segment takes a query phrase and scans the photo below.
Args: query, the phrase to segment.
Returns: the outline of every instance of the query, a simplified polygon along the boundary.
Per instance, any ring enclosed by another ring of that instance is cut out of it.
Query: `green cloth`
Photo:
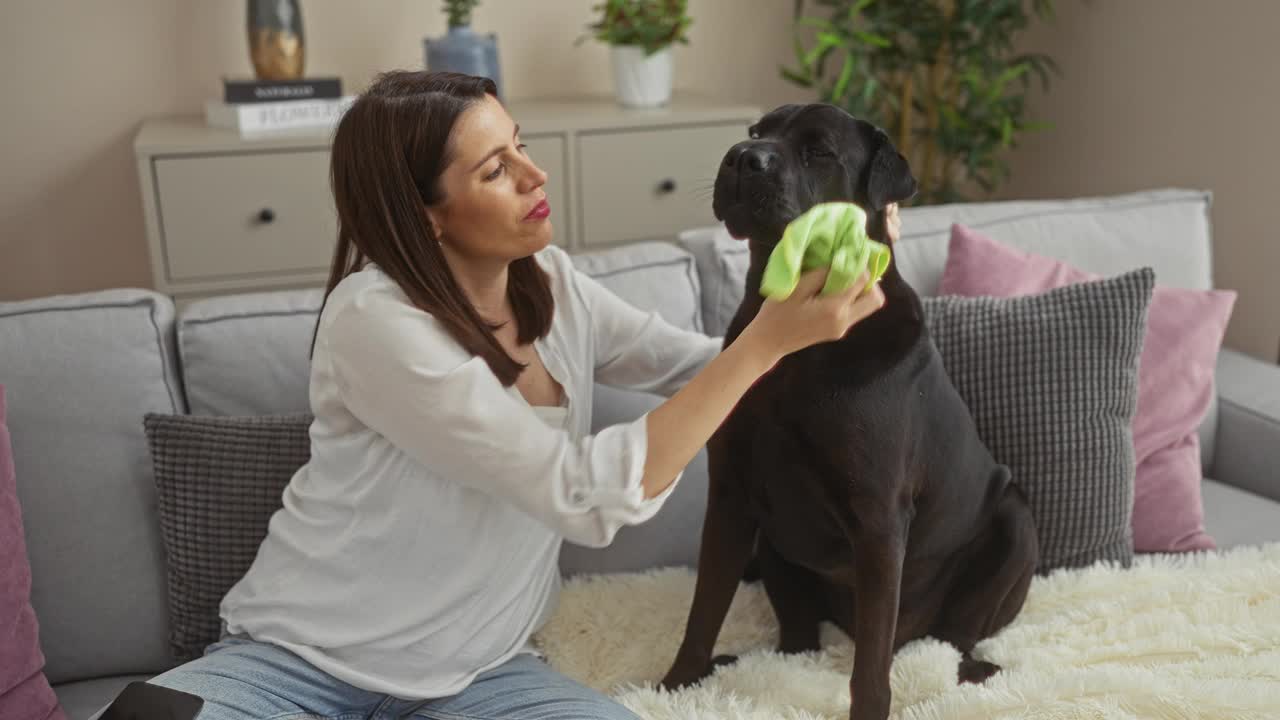
[[[788,224],[779,243],[772,251],[762,277],[760,293],[767,298],[783,301],[794,291],[801,273],[822,267],[831,267],[822,294],[837,293],[847,290],[865,270],[869,274],[871,283],[877,282],[887,270],[892,253],[887,245],[870,239],[866,232],[866,213],[857,205],[845,202],[831,202],[816,205]]]

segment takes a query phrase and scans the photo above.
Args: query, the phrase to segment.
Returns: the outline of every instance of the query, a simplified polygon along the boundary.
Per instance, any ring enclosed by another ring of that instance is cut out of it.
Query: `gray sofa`
[[[0,304],[0,382],[7,386],[15,458],[47,674],[72,720],[88,718],[131,681],[168,669],[165,558],[155,511],[155,490],[142,421],[144,413],[273,414],[307,410],[307,348],[320,297],[318,289],[204,299],[178,311],[169,298],[146,290],[119,290]],[[1142,264],[1154,266],[1160,283],[1205,289],[1212,285],[1208,194],[1197,191],[1168,190],[1103,198],[959,205],[904,210],[904,235],[895,252],[904,274],[923,295],[934,294],[945,259],[950,222],[964,222],[1003,242],[1062,258],[1093,272],[1111,274]],[[1228,350],[1222,353],[1217,376],[1219,397],[1202,428],[1207,530],[1223,548],[1280,539],[1280,368]],[[722,333],[741,295],[746,248],[714,227],[691,230],[665,243],[650,243],[580,254],[578,266],[639,307],[656,309],[673,323],[715,335]],[[705,457],[699,454],[664,510],[651,523],[622,531],[611,547],[597,550],[566,546],[561,558],[565,573],[633,570],[669,564],[694,564],[704,503]],[[599,387],[593,423],[596,427],[635,417],[658,402],[652,397]]]

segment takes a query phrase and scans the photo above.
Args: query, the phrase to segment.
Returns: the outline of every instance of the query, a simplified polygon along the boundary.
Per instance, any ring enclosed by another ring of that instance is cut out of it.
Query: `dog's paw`
[[[680,673],[673,671],[668,673],[658,684],[659,688],[669,692],[683,689],[697,683],[711,673],[709,667],[706,672],[698,673]]]
[[[731,665],[737,661],[738,657],[735,655],[722,654],[713,658],[711,662],[712,667],[708,670],[713,672],[715,668],[727,665]]]
[[[960,662],[958,670],[958,678],[960,683],[981,683],[1001,670],[1000,666],[986,661],[977,660],[965,654]]]
[[[664,678],[659,682],[659,687],[668,691],[673,691],[694,685],[712,674],[716,667],[736,661],[736,656],[720,655],[700,667],[691,668],[686,665],[678,664],[672,667]]]

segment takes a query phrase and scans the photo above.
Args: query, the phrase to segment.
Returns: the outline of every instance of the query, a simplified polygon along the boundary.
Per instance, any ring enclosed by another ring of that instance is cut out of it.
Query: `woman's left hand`
[[[890,203],[885,207],[886,219],[886,230],[890,243],[896,243],[900,237],[901,223],[897,203]]]

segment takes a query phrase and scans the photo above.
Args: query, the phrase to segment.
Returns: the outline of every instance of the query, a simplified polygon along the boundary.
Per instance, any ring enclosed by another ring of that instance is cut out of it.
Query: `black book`
[[[274,102],[292,100],[336,99],[342,97],[342,85],[340,77],[313,77],[291,80],[224,79],[224,103],[231,104]]]

